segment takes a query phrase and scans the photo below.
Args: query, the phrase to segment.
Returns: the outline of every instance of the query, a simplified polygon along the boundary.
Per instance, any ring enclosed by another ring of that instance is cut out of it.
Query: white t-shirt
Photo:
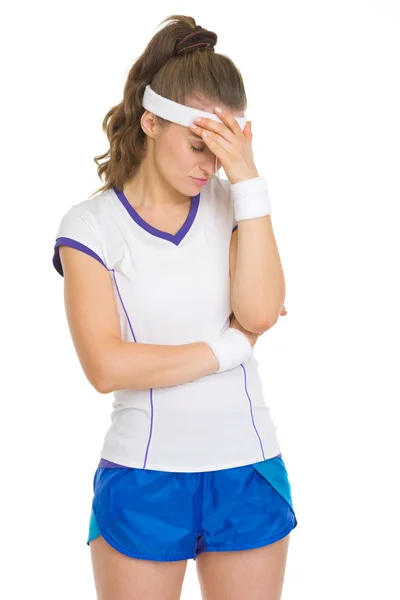
[[[230,299],[229,253],[231,234],[236,224],[230,192],[230,181],[214,176],[191,201],[191,207],[185,222],[175,236],[154,228],[141,218],[120,190],[112,188],[72,206],[62,218],[56,238],[53,263],[58,272],[63,275],[58,246],[68,245],[87,253],[104,265],[112,279],[123,342],[174,345],[188,344],[212,338],[230,326],[229,319],[232,309]],[[216,470],[246,465],[273,457],[281,453],[276,430],[264,397],[256,359],[253,355],[249,360],[230,370],[210,375],[179,385],[146,389],[124,389],[113,392],[111,423],[105,437],[100,457],[125,466],[177,472],[194,472]]]

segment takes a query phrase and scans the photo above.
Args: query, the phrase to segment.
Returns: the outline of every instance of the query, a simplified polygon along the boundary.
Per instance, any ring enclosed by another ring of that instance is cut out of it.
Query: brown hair
[[[124,183],[134,175],[144,155],[146,135],[141,126],[140,119],[145,110],[142,103],[145,88],[148,83],[155,92],[178,103],[184,104],[187,97],[199,93],[217,105],[221,102],[231,110],[247,110],[247,100],[241,73],[230,58],[222,54],[215,53],[214,49],[200,44],[178,54],[177,49],[185,42],[184,38],[192,39],[191,34],[201,29],[192,17],[180,15],[172,15],[163,20],[160,24],[170,22],[154,35],[143,52],[130,69],[124,88],[122,101],[108,111],[103,120],[102,127],[107,136],[110,148],[106,153],[94,157],[94,161],[97,165],[97,174],[101,180],[104,174],[105,184],[90,196],[113,187],[123,189]],[[169,126],[172,122],[156,117],[162,126]],[[107,160],[100,165],[102,158]],[[215,43],[217,36],[213,34]]]

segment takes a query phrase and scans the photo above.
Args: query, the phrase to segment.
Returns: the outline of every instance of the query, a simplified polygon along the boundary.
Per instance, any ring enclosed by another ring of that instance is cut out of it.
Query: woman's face
[[[171,185],[188,196],[196,195],[203,188],[193,178],[211,179],[220,168],[221,163],[199,135],[195,134],[187,127],[172,123],[164,129],[156,141],[154,150],[156,163],[164,178],[168,180]]]
[[[221,162],[209,148],[200,136],[187,127],[172,122],[166,127],[161,127],[155,123],[153,131],[154,135],[153,154],[154,164],[164,179],[174,188],[184,195],[193,196],[199,193],[203,187],[196,182],[193,178],[211,179],[221,167]],[[213,114],[215,106],[210,103],[201,102],[197,99],[193,99],[185,104]],[[233,116],[243,116],[243,111],[230,111]],[[228,108],[221,104],[222,109]]]

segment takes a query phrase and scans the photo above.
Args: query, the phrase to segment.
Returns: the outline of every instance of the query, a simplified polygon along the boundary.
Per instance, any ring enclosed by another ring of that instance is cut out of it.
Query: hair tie
[[[186,52],[190,52],[199,48],[204,48],[213,52],[215,51],[214,48],[217,42],[217,34],[211,31],[205,29],[198,24],[193,31],[186,35],[181,39],[177,41],[174,51],[174,55],[181,55]]]

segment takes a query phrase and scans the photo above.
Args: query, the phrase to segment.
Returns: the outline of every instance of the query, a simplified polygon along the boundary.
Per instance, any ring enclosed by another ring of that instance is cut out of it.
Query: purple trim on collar
[[[114,186],[113,189],[118,198],[121,202],[132,218],[140,227],[155,236],[166,240],[178,245],[189,231],[195,219],[199,207],[200,197],[200,193],[191,197],[191,206],[187,217],[183,225],[175,235],[160,230],[150,225],[143,219],[129,202],[122,190],[120,190]]]

